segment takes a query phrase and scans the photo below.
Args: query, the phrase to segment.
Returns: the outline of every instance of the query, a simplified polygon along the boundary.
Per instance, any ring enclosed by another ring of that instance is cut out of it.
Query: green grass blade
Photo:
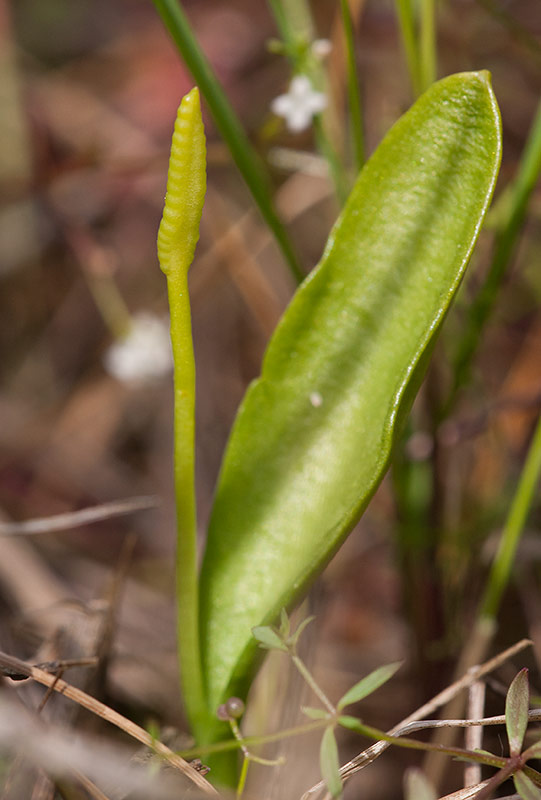
[[[421,5],[420,46],[420,57],[419,59],[421,88],[424,92],[436,79],[437,68],[436,65],[436,45],[435,22],[435,0],[422,0]]]
[[[421,94],[421,88],[422,84],[420,63],[416,32],[415,18],[412,0],[395,0],[396,8],[402,40],[408,69],[413,92],[416,97]]]
[[[153,0],[155,6],[178,48],[188,68],[192,74],[211,112],[217,127],[229,148],[233,158],[250,191],[264,219],[277,242],[296,282],[300,282],[304,276],[300,268],[289,237],[275,210],[269,187],[269,180],[265,167],[252,146],[242,126],[228,100],[208,61],[196,40],[179,0]]]
[[[471,306],[463,335],[459,343],[453,363],[454,382],[441,416],[446,417],[451,409],[458,391],[468,380],[471,364],[479,342],[482,330],[488,319],[492,310],[505,274],[517,245],[526,215],[531,194],[538,180],[541,169],[541,102],[537,110],[523,154],[516,179],[513,187],[507,219],[496,238],[493,257],[485,283]]]
[[[361,101],[361,91],[358,77],[356,60],[353,23],[348,0],[341,0],[341,13],[346,45],[348,100],[351,132],[356,170],[360,172],[365,160],[365,151],[362,108]]]
[[[530,508],[535,497],[536,491],[541,474],[541,416],[537,424],[536,429],[529,450],[501,537],[499,547],[491,569],[482,601],[480,615],[481,619],[494,619],[497,615],[503,594],[508,584],[516,551]]]
[[[313,126],[317,148],[321,155],[327,163],[328,171],[334,187],[337,200],[340,208],[345,204],[350,190],[350,185],[340,158],[333,146],[326,132],[322,116],[317,114],[313,121]]]
[[[314,27],[309,6],[306,0],[268,0],[268,4],[271,10],[281,36],[285,44],[290,48],[294,48],[296,43],[302,40],[306,43],[310,42],[314,37]]]

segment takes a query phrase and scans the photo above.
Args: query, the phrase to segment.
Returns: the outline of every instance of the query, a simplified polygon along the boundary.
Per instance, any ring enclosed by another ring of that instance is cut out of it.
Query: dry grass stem
[[[133,751],[108,742],[52,725],[44,726],[40,718],[25,712],[23,708],[4,697],[0,700],[0,749],[6,754],[24,755],[25,765],[31,765],[58,784],[61,794],[66,790],[66,797],[79,796],[80,792],[74,793],[81,786],[93,800],[109,800],[113,797],[125,797],[158,800],[175,800],[188,794],[193,800],[204,795],[194,787],[194,794],[185,783],[185,772],[180,779],[180,773],[174,770],[157,770],[147,761],[142,763],[133,758]],[[39,780],[35,787],[39,791],[43,781]],[[21,797],[20,793],[8,797]],[[100,782],[100,787],[96,786],[95,780]]]
[[[474,786],[466,787],[443,797],[439,800],[473,800],[484,787],[490,782],[486,780]]]
[[[19,522],[10,522],[0,521],[0,536],[33,535],[71,529],[84,525],[143,510],[159,507],[159,499],[154,496],[141,496],[106,503],[73,512],[69,512],[44,518],[40,518]]]
[[[484,710],[486,687],[483,681],[477,681],[470,686],[468,694],[468,718],[474,719],[482,716]],[[483,726],[473,726],[466,728],[465,734],[465,747],[470,750],[481,749],[483,740]],[[477,784],[481,782],[481,765],[477,764],[466,764],[464,770],[464,786],[469,787]]]
[[[25,675],[39,683],[48,687],[77,703],[81,706],[119,728],[133,738],[150,748],[165,759],[168,763],[182,772],[200,789],[208,795],[214,795],[218,794],[212,785],[186,761],[160,742],[156,740],[142,728],[101,702],[82,691],[38,668],[30,665],[23,661],[0,652],[0,666],[18,673]]]

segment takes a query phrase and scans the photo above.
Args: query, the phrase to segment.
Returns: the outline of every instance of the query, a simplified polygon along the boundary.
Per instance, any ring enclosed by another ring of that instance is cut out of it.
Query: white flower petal
[[[291,81],[288,94],[297,99],[301,100],[308,96],[313,91],[311,83],[309,79],[306,75],[296,75]]]
[[[283,117],[289,130],[293,132],[299,132],[309,127],[315,114],[320,113],[327,105],[326,95],[314,89],[307,75],[296,75],[292,79],[287,93],[279,96],[271,102],[271,110],[279,116]]]
[[[300,132],[307,129],[310,125],[312,121],[312,115],[309,110],[301,106],[297,108],[292,109],[286,119],[287,128],[292,132]]]
[[[326,108],[327,104],[327,97],[323,93],[313,92],[309,99],[308,106],[312,114],[313,115],[322,112]]]
[[[271,110],[279,116],[286,117],[291,113],[294,108],[294,103],[292,97],[288,94],[284,94],[277,97],[272,101],[271,106]]]

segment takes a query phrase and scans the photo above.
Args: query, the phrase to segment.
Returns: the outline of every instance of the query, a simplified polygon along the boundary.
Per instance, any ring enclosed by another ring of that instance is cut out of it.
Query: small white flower
[[[156,316],[147,312],[142,312],[133,316],[132,324],[125,338],[116,342],[109,347],[104,357],[104,367],[111,376],[124,383],[133,384],[148,382],[159,378],[167,374],[171,371],[173,364],[168,320]]]
[[[309,398],[311,405],[315,408],[321,407],[323,403],[323,397],[319,392],[315,391],[309,394]]]
[[[309,127],[314,115],[323,111],[327,104],[327,99],[324,93],[316,91],[306,75],[298,75],[292,79],[287,93],[279,96],[272,101],[271,108],[274,113],[284,118],[288,129],[293,132],[299,132]]]
[[[330,54],[332,50],[332,43],[327,39],[322,38],[314,40],[311,46],[311,50],[314,57],[321,61],[325,60]]]

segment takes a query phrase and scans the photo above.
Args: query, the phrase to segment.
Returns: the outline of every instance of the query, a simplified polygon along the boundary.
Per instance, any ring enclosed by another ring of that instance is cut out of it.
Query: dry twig
[[[0,653],[0,667],[31,678],[37,682],[48,687],[53,687],[55,691],[67,697],[93,713],[119,728],[138,741],[147,746],[165,759],[168,763],[182,772],[199,788],[208,795],[218,796],[217,790],[195,769],[187,762],[130,720],[84,692],[70,685],[62,679],[58,679],[46,672],[21,660],[4,653]]]
[[[0,521],[0,536],[33,535],[69,529],[103,520],[144,510],[155,508],[159,505],[159,498],[152,496],[141,496],[105,503],[80,510],[47,517],[18,522],[10,522]]]

